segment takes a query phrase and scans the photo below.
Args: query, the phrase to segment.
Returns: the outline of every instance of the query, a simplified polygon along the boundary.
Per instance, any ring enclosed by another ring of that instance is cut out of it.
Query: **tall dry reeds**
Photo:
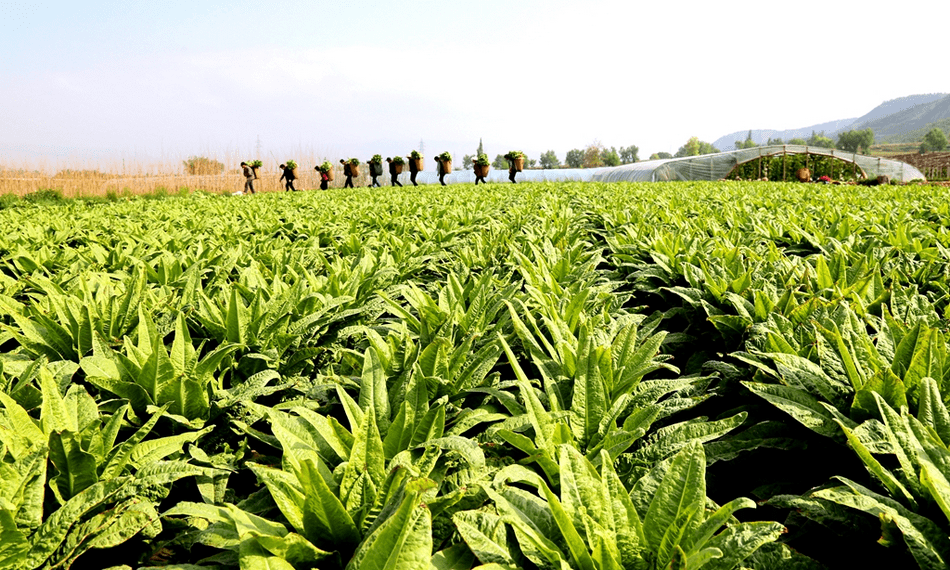
[[[313,167],[327,161],[334,165],[335,179],[329,187],[342,187],[344,180],[340,158],[349,158],[338,152],[317,151],[301,148],[288,153],[262,152],[260,157],[255,151],[199,152],[188,155],[150,159],[137,157],[105,160],[93,160],[74,158],[24,161],[19,164],[4,162],[0,157],[0,194],[21,196],[47,189],[59,190],[64,197],[99,197],[114,193],[120,195],[141,195],[165,191],[173,192],[201,190],[218,193],[243,191],[244,179],[239,162],[259,159],[263,162],[257,187],[260,192],[284,191],[284,185],[278,165],[289,160],[295,160],[299,166],[295,186],[298,190],[319,189],[320,177]],[[185,162],[196,156],[223,164],[223,172],[216,174],[188,174]],[[357,186],[366,186],[369,182],[367,169],[364,164],[354,182]],[[370,157],[358,157],[362,162]]]

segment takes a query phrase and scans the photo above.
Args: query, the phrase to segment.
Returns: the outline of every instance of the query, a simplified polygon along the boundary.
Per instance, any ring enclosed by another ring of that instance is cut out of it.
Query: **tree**
[[[620,157],[623,164],[635,163],[639,160],[638,156],[639,148],[634,145],[626,147],[620,147]]]
[[[805,143],[806,145],[811,146],[816,146],[830,149],[835,148],[835,143],[829,138],[824,135],[824,130],[816,134],[815,131],[812,131],[812,135]]]
[[[584,151],[579,149],[573,149],[568,151],[565,158],[565,162],[568,167],[575,168],[582,168],[584,161]]]
[[[224,173],[225,165],[221,162],[204,157],[193,156],[183,162],[186,174],[193,175],[214,175]]]
[[[551,169],[558,168],[560,164],[559,160],[554,150],[550,150],[540,155],[540,164],[541,168],[546,169]]]
[[[508,163],[503,154],[498,154],[491,165],[496,169],[503,169],[508,170]]]
[[[600,157],[602,163],[606,166],[619,166],[621,163],[621,159],[615,147],[611,147],[610,149],[605,148],[601,150]]]
[[[808,144],[808,143],[805,139],[799,138],[793,138],[788,141],[787,144],[792,145],[797,145],[804,146]]]
[[[461,165],[462,165],[462,168],[466,168],[472,164],[472,162],[477,155],[466,154],[463,157]]]
[[[483,154],[484,154],[482,139],[480,138],[478,147],[477,149],[476,156]]]
[[[837,148],[848,152],[857,153],[864,149],[864,153],[867,154],[870,147],[874,140],[874,134],[872,129],[869,128],[864,130],[851,130],[839,133],[838,137]]]
[[[675,157],[697,156],[707,154],[717,153],[721,152],[710,143],[704,141],[700,141],[697,137],[693,136],[679,149],[675,155]]]
[[[538,161],[536,160],[525,157],[525,159],[524,168],[533,169],[537,167]]]
[[[933,151],[940,151],[945,149],[949,143],[944,132],[938,128],[934,128],[924,136],[924,142],[927,148]]]
[[[667,159],[673,158],[673,155],[669,153],[665,152],[657,152],[659,153],[655,153],[650,156],[650,160]]]
[[[767,146],[769,146],[776,145],[776,146],[785,144],[781,138],[777,138],[773,139],[770,137],[767,142]],[[795,140],[801,140],[799,139],[792,139]],[[790,142],[789,144],[795,144]],[[804,141],[801,142],[804,143]]]
[[[603,152],[604,148],[599,142],[595,141],[584,150],[583,168],[594,168],[603,166],[603,162],[600,154]]]
[[[735,141],[735,149],[743,149],[754,148],[758,146],[752,139],[752,131],[749,129],[747,137],[743,142]]]

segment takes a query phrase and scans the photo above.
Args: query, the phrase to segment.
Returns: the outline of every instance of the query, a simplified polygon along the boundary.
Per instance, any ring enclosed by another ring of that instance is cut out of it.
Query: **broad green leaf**
[[[371,346],[365,351],[359,397],[359,406],[365,412],[375,409],[376,423],[380,433],[386,435],[390,422],[390,407],[385,373],[376,350]]]
[[[803,425],[824,436],[831,437],[837,436],[839,432],[834,416],[824,408],[814,396],[802,389],[780,385],[743,381],[742,384],[757,395],[765,399]]]
[[[307,459],[302,462],[298,478],[305,497],[303,516],[304,536],[311,542],[328,550],[346,551],[356,546],[361,538],[353,520],[347,512],[339,498],[332,493],[325,480],[319,473],[316,466],[311,460]]]
[[[701,443],[692,442],[674,457],[669,469],[652,500],[643,523],[644,535],[648,544],[654,552],[658,551],[671,530],[684,534],[689,530],[687,523],[704,510],[705,502],[705,459]],[[676,530],[678,525],[682,525],[681,530]],[[672,552],[668,552],[667,556],[672,556]],[[670,559],[666,558],[664,564]]]
[[[418,494],[411,492],[405,495],[398,509],[372,532],[360,545],[347,565],[347,570],[398,570],[404,568],[427,568],[432,554],[432,535],[431,520],[428,509],[421,505]]]
[[[920,516],[877,494],[852,482],[840,479],[848,485],[815,491],[814,496],[858,510],[863,511],[887,521],[891,521],[899,528],[910,551],[921,568],[942,568],[948,563],[944,553],[948,552],[946,534],[930,520]]]
[[[67,501],[80,492],[98,481],[96,458],[91,454],[83,450],[80,443],[71,432],[52,432],[49,439],[49,457],[59,474],[50,483],[54,483],[62,502]]]
[[[286,560],[274,555],[269,551],[255,538],[249,537],[240,542],[239,553],[240,566],[241,570],[294,570],[294,566]]]
[[[491,513],[479,511],[464,511],[453,514],[452,519],[461,537],[481,563],[485,564],[494,563],[515,566],[517,562],[512,558],[507,541],[507,537],[504,525],[499,517]]]
[[[591,333],[589,324],[583,322],[580,326],[577,351],[576,375],[573,387],[573,398],[571,406],[572,412],[576,414],[582,427],[580,441],[583,446],[598,433],[600,423],[603,419],[609,406],[607,399],[608,395],[601,374],[600,362],[605,356],[603,349],[594,345],[594,340]]]
[[[306,498],[299,481],[293,474],[287,472],[251,462],[246,465],[252,470],[259,480],[264,483],[277,506],[290,524],[300,532],[305,532],[304,517],[304,510]]]
[[[711,570],[727,570],[738,567],[742,562],[763,545],[777,540],[786,530],[784,526],[775,522],[763,522],[742,523],[730,526],[709,540],[705,551],[714,554],[709,561],[703,568]],[[702,550],[695,554],[700,560],[704,558]]]
[[[70,414],[59,388],[53,376],[46,367],[40,369],[39,374],[43,396],[43,401],[40,418],[41,429],[46,433],[50,433],[54,431],[67,431],[75,433],[79,431],[75,415]]]

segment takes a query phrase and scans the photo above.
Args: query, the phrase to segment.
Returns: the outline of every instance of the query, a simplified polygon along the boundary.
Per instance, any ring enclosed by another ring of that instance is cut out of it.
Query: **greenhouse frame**
[[[801,145],[771,145],[705,155],[647,161],[602,169],[593,175],[592,180],[608,182],[621,181],[719,180],[727,177],[738,165],[762,158],[805,154],[806,155],[831,157],[854,165],[856,177],[873,178],[883,175],[900,182],[926,178],[917,168],[901,161],[864,155],[833,149]],[[787,178],[791,180],[795,177],[795,172],[787,172]]]

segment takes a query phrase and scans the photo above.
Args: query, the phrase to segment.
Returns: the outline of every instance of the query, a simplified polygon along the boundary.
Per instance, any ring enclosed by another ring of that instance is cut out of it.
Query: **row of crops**
[[[950,428],[946,316],[950,310],[950,211],[947,188],[920,186],[853,187],[763,183],[706,182],[658,184],[554,183],[460,187],[450,192],[426,187],[234,197],[203,194],[158,200],[21,205],[0,211],[0,546],[0,568],[357,569],[660,569],[945,567],[950,560]]]

